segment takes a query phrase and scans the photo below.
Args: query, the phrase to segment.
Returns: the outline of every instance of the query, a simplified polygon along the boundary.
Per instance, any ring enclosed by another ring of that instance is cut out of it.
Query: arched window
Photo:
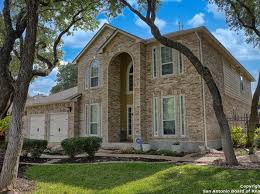
[[[127,93],[131,93],[133,90],[133,65],[134,64],[130,63],[127,70]]]
[[[90,69],[90,87],[98,87],[99,85],[99,64],[98,60],[94,59],[91,64]]]

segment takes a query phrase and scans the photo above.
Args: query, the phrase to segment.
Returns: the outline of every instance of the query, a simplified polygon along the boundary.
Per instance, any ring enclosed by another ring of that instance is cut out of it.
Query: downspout
[[[205,83],[201,75],[202,89],[202,96],[203,100],[202,98],[203,104],[203,116],[204,132],[204,144],[206,149],[208,149],[207,131],[206,114],[206,108],[205,91]],[[200,58],[201,63],[203,64],[203,58],[202,45],[202,41],[200,37],[197,32],[196,30],[195,33],[199,41]]]

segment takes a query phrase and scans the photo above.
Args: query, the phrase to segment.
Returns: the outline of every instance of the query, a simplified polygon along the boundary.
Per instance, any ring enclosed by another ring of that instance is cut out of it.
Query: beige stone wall
[[[99,135],[103,137],[104,143],[120,141],[120,127],[122,127],[121,121],[122,107],[120,109],[120,102],[122,103],[122,99],[120,100],[120,65],[122,62],[118,56],[123,53],[129,54],[133,62],[134,72],[134,86],[133,97],[134,119],[134,138],[141,137],[144,143],[151,143],[157,147],[161,144],[168,146],[177,141],[181,142],[182,146],[188,150],[197,149],[199,145],[204,145],[205,138],[204,135],[204,129],[205,123],[207,128],[207,137],[209,142],[217,148],[220,142],[220,136],[218,124],[212,106],[212,102],[210,93],[205,85],[205,93],[206,123],[204,122],[203,101],[203,83],[202,79],[188,59],[184,57],[184,73],[180,74],[177,73],[169,76],[152,78],[152,47],[160,48],[159,42],[144,43],[137,40],[124,34],[119,33],[107,44],[102,53],[98,52],[100,47],[105,43],[107,38],[114,32],[109,28],[105,28],[83,55],[77,62],[79,70],[78,83],[79,91],[82,95],[79,108],[79,132],[81,136],[86,136],[86,119],[85,106],[94,103],[98,103],[102,105],[102,127]],[[152,102],[153,96],[159,98],[159,105],[163,96],[176,96],[176,121],[177,127],[175,136],[163,136],[160,131],[158,136],[154,136],[152,122]],[[241,112],[248,111],[248,104],[241,104],[240,101],[234,101],[224,93],[224,89],[223,72],[222,55],[200,34],[202,38],[203,63],[210,68],[222,95],[226,113],[231,109],[230,106],[239,107]],[[95,58],[100,61],[101,67],[101,83],[100,87],[93,89],[85,88],[85,74],[89,71],[90,63]],[[200,58],[200,46],[198,37],[193,33],[178,36],[173,39],[180,41],[187,46]],[[184,137],[180,135],[179,98],[180,94],[185,97],[185,112],[186,116],[185,123],[186,127]],[[193,145],[198,145],[195,149]]]
[[[68,135],[69,137],[73,137],[78,136],[78,132],[79,118],[78,110],[79,102],[77,101],[71,101],[73,102],[68,102],[52,104],[35,106],[26,107],[25,112],[23,118],[23,125],[24,137],[29,137],[30,133],[30,121],[31,115],[44,114],[45,116],[45,139],[49,140],[48,139],[49,131],[50,120],[49,122],[49,114],[54,113],[60,113],[64,112],[68,113]],[[69,107],[71,107],[71,112],[69,112]]]
[[[221,94],[225,113],[227,117],[231,117],[231,113],[232,113],[234,109],[237,114],[242,115],[249,112],[250,108],[250,101],[251,91],[251,84],[247,84],[246,96],[248,96],[246,101],[244,98],[238,99],[233,98],[225,92],[224,81],[224,70],[223,61],[230,61],[232,65],[232,62],[228,57],[219,52],[206,38],[202,36],[202,41],[203,59],[204,63],[210,70],[212,74],[214,79],[216,82]],[[205,84],[206,105],[206,109],[207,131],[207,137],[209,142],[215,140],[220,139],[220,132],[219,127],[213,108],[211,95],[206,85]],[[239,71],[234,67],[238,73],[239,75]]]
[[[184,142],[202,143],[204,138],[203,134],[203,123],[202,94],[201,79],[193,66],[185,56],[184,59],[184,73],[180,74],[177,73],[166,77],[152,78],[152,66],[151,68],[152,60],[152,48],[155,47],[159,48],[160,44],[156,42],[146,46],[146,90],[146,111],[146,120],[145,118],[146,126],[146,132],[148,141],[157,142],[172,143],[177,141]],[[176,99],[176,110],[177,116],[176,120],[177,124],[176,135],[174,136],[163,136],[160,131],[158,136],[153,136],[152,115],[152,97],[158,97],[160,104],[161,102],[161,96],[169,96],[174,95]],[[178,37],[174,40],[182,41],[182,43],[189,47],[198,57],[199,55],[199,44],[198,40],[194,34],[188,34],[182,37]],[[180,130],[179,105],[179,96],[182,95],[185,97],[186,121],[186,128],[185,129],[186,133],[185,137],[181,137]]]
[[[120,133],[120,102],[118,92],[120,85],[114,80],[118,80],[120,75],[120,69],[113,69],[116,65],[111,66],[111,62],[116,63],[114,60],[120,53],[128,53],[131,57],[133,61],[135,81],[134,82],[134,107],[135,113],[134,115],[136,134],[140,134],[140,118],[141,112],[137,110],[140,105],[140,85],[140,79],[138,75],[140,70],[140,60],[141,56],[140,51],[140,43],[135,39],[119,33],[112,40],[104,49],[103,53],[98,53],[99,48],[104,44],[106,40],[113,32],[113,30],[109,28],[105,28],[101,34],[96,39],[93,44],[89,47],[81,58],[77,62],[79,70],[78,82],[79,92],[82,93],[80,112],[80,136],[86,136],[86,120],[85,105],[93,103],[97,103],[102,104],[102,121],[101,125],[102,127],[101,132],[104,142],[112,142],[119,141]],[[95,89],[85,88],[85,76],[89,69],[91,62],[95,57],[100,62],[101,66],[101,86]],[[110,83],[111,87],[108,87]]]

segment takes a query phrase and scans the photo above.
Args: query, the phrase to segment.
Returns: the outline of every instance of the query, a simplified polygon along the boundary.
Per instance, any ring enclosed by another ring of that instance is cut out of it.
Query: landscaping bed
[[[161,159],[152,159],[135,157],[131,158],[125,157],[117,157],[105,156],[107,157],[101,156],[95,156],[94,160],[88,157],[85,157],[69,158],[62,159],[58,160],[55,162],[52,163],[57,164],[74,163],[90,163],[103,162],[107,162],[124,161],[132,161],[149,162],[165,162],[169,160]]]

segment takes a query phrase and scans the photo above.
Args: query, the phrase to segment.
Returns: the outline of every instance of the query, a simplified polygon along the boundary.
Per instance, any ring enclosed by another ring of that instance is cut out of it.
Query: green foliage
[[[242,30],[244,31],[247,38],[247,42],[259,47],[260,49],[260,39],[259,35],[256,34],[252,27],[252,18],[254,18],[256,23],[255,26],[258,30],[259,32],[260,20],[260,5],[259,0],[244,0],[240,1],[220,0],[210,0],[209,2],[217,5],[219,9],[220,10],[225,12],[226,19],[228,26],[229,24],[230,29],[233,29],[237,31]],[[245,24],[243,27],[243,23]]]
[[[247,140],[247,136],[243,130],[243,128],[239,127],[232,127],[231,130],[231,134],[233,145],[237,147],[244,147],[246,144]]]
[[[158,155],[167,156],[180,157],[184,156],[184,153],[183,152],[179,153],[173,152],[175,151],[167,150],[158,150],[152,149],[148,151],[145,152],[140,150],[136,150],[132,148],[130,149],[126,149],[119,152],[122,154],[135,154],[152,155]]]
[[[57,48],[58,54],[58,58],[62,59],[63,54],[62,49],[64,36],[69,36],[73,35],[73,32],[80,30],[89,31],[93,31],[98,28],[99,24],[97,17],[100,13],[104,13],[103,16],[113,17],[121,13],[122,4],[115,0],[108,1],[104,0],[97,1],[87,0],[74,0],[72,1],[47,1],[49,5],[40,6],[38,11],[39,15],[39,20],[37,32],[37,45],[40,43],[44,43],[38,50],[39,54],[43,56],[49,60],[49,61],[53,62],[54,58],[53,53],[53,48],[55,41],[60,34],[62,32],[69,27],[73,20],[76,21],[71,27],[68,32],[66,32],[62,38],[60,43]],[[11,4],[12,21],[14,25],[21,10],[26,8],[26,2],[22,0],[17,0]],[[16,56],[14,52],[12,54],[12,60],[9,67],[13,77],[17,76],[20,66],[20,62]],[[6,32],[4,27],[3,20],[3,16],[0,10],[0,47],[2,46]],[[22,52],[21,50],[23,42],[23,39],[17,39],[15,43],[15,47],[14,49],[19,57]],[[34,69],[45,70],[46,68],[46,64],[39,60],[35,56]]]
[[[25,175],[35,182],[37,186],[33,192],[38,193],[62,193],[107,194],[136,194],[140,193],[163,194],[201,194],[204,189],[224,190],[222,189],[230,190],[239,189],[243,185],[255,185],[260,183],[260,173],[259,169],[251,170],[246,169],[242,170],[229,168],[218,168],[210,166],[188,165],[178,165],[163,163],[117,163],[115,164],[100,164],[48,165],[36,165],[29,168],[25,173]]]
[[[27,153],[30,153],[32,158],[39,158],[44,151],[47,147],[47,143],[48,144],[47,140],[42,140],[30,139],[26,139],[25,137],[23,144],[23,151]]]
[[[80,148],[82,147],[80,143],[79,138],[66,138],[68,139],[64,139],[61,143],[61,145],[63,149],[65,152],[65,154],[69,155],[70,158],[74,158],[75,156],[76,155],[82,153],[82,149]]]
[[[10,116],[6,116],[4,119],[0,120],[0,136],[3,136],[8,129],[10,125],[11,116],[10,118]]]
[[[257,128],[255,132],[255,144],[257,148],[260,148],[260,128]]]
[[[59,70],[58,74],[57,75],[57,85],[56,85],[51,89],[50,93],[52,94],[71,88],[77,86],[77,78],[78,72],[77,65],[71,63],[67,63],[69,64],[59,66],[58,70]]]
[[[102,138],[98,137],[78,137],[76,138],[70,138],[63,140],[61,144],[66,154],[70,156],[70,158],[73,158],[75,155],[86,152],[90,158],[94,158],[96,152],[100,149],[102,142]]]
[[[100,148],[102,143],[102,138],[98,137],[80,137],[79,140],[82,150],[87,153],[90,158],[94,158],[96,153]]]

